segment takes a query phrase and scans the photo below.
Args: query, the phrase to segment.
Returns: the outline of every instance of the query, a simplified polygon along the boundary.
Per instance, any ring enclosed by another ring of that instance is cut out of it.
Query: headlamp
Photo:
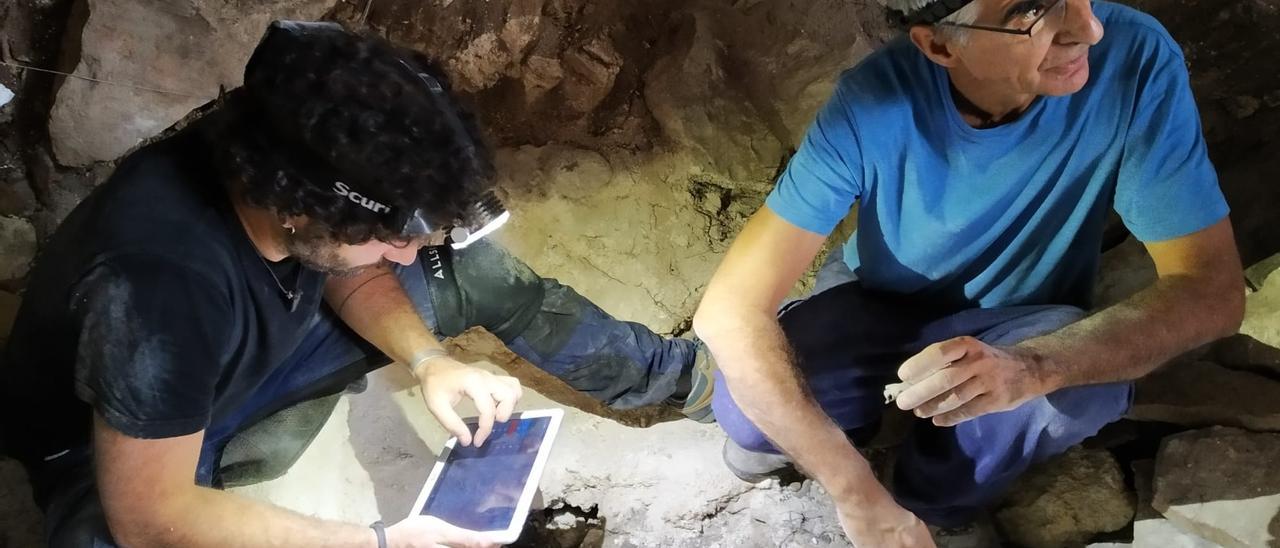
[[[472,220],[468,225],[443,226],[438,228],[433,226],[422,209],[415,209],[407,214],[400,233],[409,239],[429,235],[441,230],[445,231],[446,243],[457,249],[462,249],[494,232],[509,220],[510,214],[493,192],[489,190],[470,209],[468,218]]]

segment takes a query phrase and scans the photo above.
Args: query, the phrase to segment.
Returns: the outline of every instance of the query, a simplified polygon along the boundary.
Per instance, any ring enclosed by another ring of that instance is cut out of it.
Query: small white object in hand
[[[883,393],[885,399],[885,403],[888,404],[894,402],[899,395],[909,387],[909,383],[894,383],[886,386]]]
[[[4,86],[0,84],[0,108],[6,105],[14,98],[14,94],[11,90]]]

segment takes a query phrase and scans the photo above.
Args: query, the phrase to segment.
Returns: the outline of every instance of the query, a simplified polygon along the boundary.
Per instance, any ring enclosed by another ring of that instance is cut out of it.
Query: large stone
[[[1280,431],[1280,381],[1251,372],[1233,370],[1214,363],[1198,361],[1194,362],[1174,362],[1139,380],[1136,388],[1134,404],[1128,418],[1139,420],[1157,421],[1197,427],[1219,425],[1243,427],[1253,430]]]
[[[1271,274],[1280,268],[1280,253],[1260,261],[1245,270],[1245,276],[1249,283],[1255,287],[1263,287]]]
[[[1280,547],[1280,450],[1280,434],[1254,433],[1232,428],[1216,427],[1175,435],[1165,440],[1157,456],[1153,507],[1180,528],[1228,548],[1251,548]]]
[[[1135,505],[1133,495],[1126,490],[1123,475],[1114,457],[1105,450],[1076,447],[1058,457],[1032,469],[1017,482],[994,516],[1009,540],[1030,548],[1079,547],[1096,534],[1121,529],[1133,519]]]
[[[24,277],[28,271],[37,251],[37,241],[35,229],[30,222],[20,218],[0,216],[0,281],[10,281]]]
[[[1218,341],[1210,345],[1208,354],[1205,358],[1233,369],[1257,371],[1274,378],[1280,371],[1280,348],[1277,348],[1246,334],[1238,334]]]
[[[1132,463],[1134,483],[1137,494],[1137,508],[1133,530],[1133,548],[1218,548],[1218,545],[1181,529],[1160,514],[1152,507],[1154,472],[1154,460],[1143,460]]]
[[[50,117],[49,128],[54,151],[60,163],[75,166],[112,160],[186,116],[188,112],[216,97],[220,87],[232,88],[241,84],[244,64],[270,21],[277,19],[315,20],[326,13],[337,0],[87,0],[89,15],[79,37],[80,57],[73,72],[79,76],[175,92],[163,93],[119,85],[100,84],[79,79],[67,79],[59,89]]]
[[[1265,278],[1266,282],[1258,290],[1247,297],[1245,317],[1240,330],[1241,334],[1246,335],[1273,349],[1280,348],[1280,276],[1272,275]],[[1280,366],[1273,369],[1280,374]]]

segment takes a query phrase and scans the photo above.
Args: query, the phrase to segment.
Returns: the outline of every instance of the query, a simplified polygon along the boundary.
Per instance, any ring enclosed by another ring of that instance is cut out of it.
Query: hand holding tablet
[[[544,466],[563,416],[560,409],[518,412],[505,421],[495,422],[488,440],[481,446],[461,446],[455,436],[447,442],[411,512],[411,516],[429,516],[440,519],[454,526],[479,533],[479,538],[496,543],[510,543],[517,539],[523,527]],[[474,428],[477,419],[466,421]]]

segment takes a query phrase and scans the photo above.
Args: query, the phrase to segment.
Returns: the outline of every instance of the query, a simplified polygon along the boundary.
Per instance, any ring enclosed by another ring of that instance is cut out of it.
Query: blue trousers
[[[797,357],[797,363],[820,407],[855,440],[865,440],[875,433],[884,409],[883,387],[899,381],[895,371],[908,358],[933,343],[961,336],[973,336],[992,346],[1008,346],[1056,330],[1083,317],[1083,311],[1069,306],[1020,306],[994,309],[938,310],[900,296],[865,290],[836,253],[821,270],[813,296],[784,307],[778,320]],[[948,527],[962,525],[973,519],[980,509],[996,501],[1029,465],[1063,452],[1124,415],[1131,404],[1132,382],[1064,388],[1005,412],[989,414],[947,429],[920,419],[900,450],[890,488],[899,503],[928,523]],[[722,376],[718,376],[712,405],[718,422],[734,442],[749,450],[777,453],[777,449],[738,407]]]
[[[662,338],[640,324],[615,319],[567,286],[539,275],[495,244],[480,242],[460,252],[444,248],[424,248],[415,264],[398,269],[398,277],[422,319],[441,337],[454,336],[472,327],[484,327],[496,335],[515,353],[577,389],[619,410],[660,403],[675,392],[681,372],[692,367],[695,351],[692,340]],[[216,417],[206,429],[195,480],[198,485],[220,487],[224,450],[235,437],[274,414],[342,392],[351,383],[390,361],[343,324],[330,309],[322,307],[297,350],[256,389],[249,403],[228,417]],[[37,498],[46,515],[46,532],[50,547],[115,546],[105,522],[94,480],[91,449],[85,446],[54,462],[27,466]]]

